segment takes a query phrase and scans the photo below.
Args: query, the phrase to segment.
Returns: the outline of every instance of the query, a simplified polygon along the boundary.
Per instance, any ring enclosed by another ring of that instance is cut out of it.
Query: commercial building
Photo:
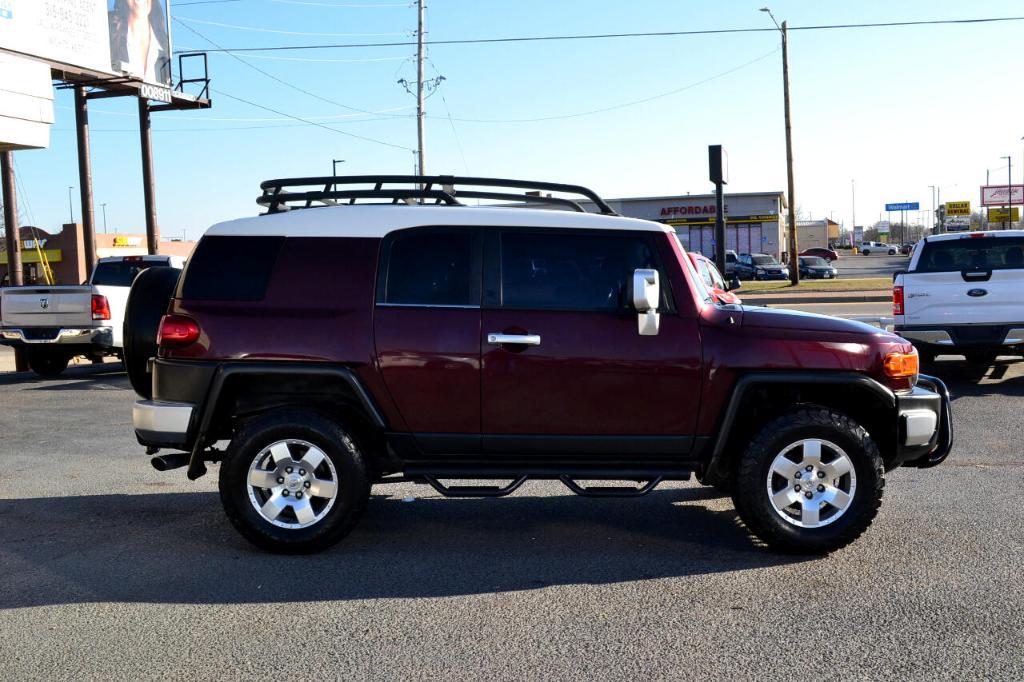
[[[59,234],[51,234],[39,228],[28,226],[19,229],[19,240],[25,285],[46,284],[45,265],[49,266],[56,284],[81,284],[87,279],[82,224],[64,224]],[[121,234],[96,234],[96,257],[143,255],[147,254],[145,233]],[[188,257],[195,245],[195,241],[169,240],[159,242],[159,254]],[[8,255],[4,246],[0,245],[0,279],[5,285],[9,282],[7,269]]]
[[[726,234],[726,248],[741,253],[766,253],[781,259],[787,250],[787,234],[784,211],[788,206],[784,193],[780,191],[725,194]],[[714,257],[714,228],[716,216],[715,194],[689,195],[608,199],[612,208],[625,216],[660,222],[674,226],[684,248]]]

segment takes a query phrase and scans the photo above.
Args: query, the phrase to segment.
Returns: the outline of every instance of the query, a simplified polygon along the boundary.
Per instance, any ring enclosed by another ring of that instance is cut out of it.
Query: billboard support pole
[[[21,286],[23,282],[23,269],[20,248],[20,233],[18,220],[16,188],[13,160],[13,151],[2,151],[0,155],[0,178],[2,182],[2,195],[4,203],[4,220],[6,231],[6,246],[8,258],[7,270],[9,277],[9,284],[13,286]],[[24,371],[28,369],[24,349],[20,347],[15,347],[15,371]]]
[[[96,261],[95,218],[93,202],[90,147],[88,131],[88,107],[85,89],[84,85],[76,85],[74,89],[75,95],[76,128],[77,138],[80,194],[82,214],[85,267],[85,279],[90,277]]]
[[[150,112],[148,102],[145,98],[140,97],[138,101],[140,137],[141,149],[147,242],[147,252],[151,255],[158,254],[159,240],[155,204],[155,186],[153,168],[152,146]]]

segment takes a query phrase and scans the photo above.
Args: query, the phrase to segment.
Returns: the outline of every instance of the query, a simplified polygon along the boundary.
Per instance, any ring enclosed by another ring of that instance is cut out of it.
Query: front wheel
[[[39,376],[46,378],[53,378],[59,376],[67,367],[71,358],[69,354],[47,349],[29,348],[26,354],[27,363],[30,369]]]
[[[274,552],[294,554],[320,551],[338,542],[351,531],[363,512],[369,497],[370,484],[363,455],[350,434],[337,424],[316,413],[292,410],[280,410],[250,420],[239,429],[231,441],[220,470],[219,486],[222,503],[230,521],[243,536],[258,547]]]
[[[739,466],[734,502],[741,520],[755,535],[774,549],[798,554],[825,554],[850,544],[870,526],[880,505],[884,483],[882,458],[876,445],[861,426],[843,414],[825,407],[809,406],[790,412],[764,426],[744,453]]]

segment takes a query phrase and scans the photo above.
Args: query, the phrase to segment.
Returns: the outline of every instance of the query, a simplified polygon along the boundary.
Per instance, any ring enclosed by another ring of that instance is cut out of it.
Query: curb
[[[888,303],[892,301],[892,294],[874,295],[844,295],[823,297],[810,295],[804,296],[757,296],[743,297],[741,292],[737,292],[744,304],[755,305],[804,304],[833,303],[856,303],[867,302]]]

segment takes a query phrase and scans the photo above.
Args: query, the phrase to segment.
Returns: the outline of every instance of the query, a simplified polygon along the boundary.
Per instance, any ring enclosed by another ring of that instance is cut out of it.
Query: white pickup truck
[[[923,359],[932,360],[938,354],[963,354],[969,362],[988,365],[999,355],[1024,355],[1024,229],[935,235],[924,238],[915,248],[907,271],[895,274],[893,295],[894,330],[915,345]]]
[[[121,355],[123,322],[128,294],[135,276],[144,269],[155,266],[183,267],[184,258],[173,256],[148,255],[103,258],[98,261],[88,284],[64,286],[33,285],[0,288],[0,344],[25,348],[29,367],[40,376],[51,377],[59,375],[67,366],[72,357],[83,355],[97,360],[107,355]]]

